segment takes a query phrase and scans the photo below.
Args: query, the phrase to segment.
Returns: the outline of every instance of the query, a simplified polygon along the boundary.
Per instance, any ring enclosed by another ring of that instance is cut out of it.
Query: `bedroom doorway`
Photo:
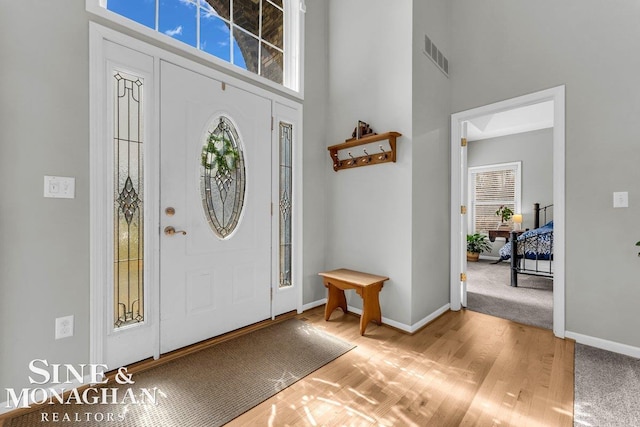
[[[492,115],[503,114],[512,110],[539,106],[548,103],[552,104],[553,114],[553,127],[550,131],[552,140],[552,194],[554,227],[553,246],[553,331],[556,336],[563,338],[565,326],[564,281],[564,110],[564,85],[554,88],[461,112],[452,115],[451,130],[451,187],[452,191],[451,204],[452,219],[451,238],[451,309],[456,310],[467,306],[467,281],[466,236],[469,229],[469,216],[474,214],[469,202],[468,152],[467,135],[471,123],[481,123]],[[532,209],[523,203],[522,209]],[[502,136],[511,133],[507,131]]]

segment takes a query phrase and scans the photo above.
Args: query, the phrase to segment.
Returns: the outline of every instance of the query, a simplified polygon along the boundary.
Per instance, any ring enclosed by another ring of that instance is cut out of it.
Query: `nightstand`
[[[497,229],[493,230],[488,230],[489,236],[489,241],[494,242],[497,236],[498,237],[505,238],[507,243],[509,241],[510,237],[512,231],[516,232],[518,236],[519,236],[527,230],[518,230],[500,229]]]

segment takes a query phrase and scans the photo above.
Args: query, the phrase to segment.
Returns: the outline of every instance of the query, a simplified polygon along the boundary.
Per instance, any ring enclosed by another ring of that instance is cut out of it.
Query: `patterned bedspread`
[[[548,260],[552,259],[553,253],[553,220],[543,226],[537,229],[527,231],[523,233],[517,238],[518,246],[518,256],[521,257],[523,256],[528,259]],[[502,247],[499,251],[500,256],[503,261],[511,258],[511,243],[509,242]]]

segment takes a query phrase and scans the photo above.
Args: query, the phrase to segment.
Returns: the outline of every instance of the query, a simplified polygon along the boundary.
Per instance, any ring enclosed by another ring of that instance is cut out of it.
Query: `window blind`
[[[500,222],[500,218],[496,215],[496,211],[502,206],[507,206],[515,212],[516,208],[516,168],[510,166],[500,169],[496,169],[472,172],[472,187],[474,197],[472,201],[473,215],[473,231],[481,233],[486,233],[491,229],[495,229]]]

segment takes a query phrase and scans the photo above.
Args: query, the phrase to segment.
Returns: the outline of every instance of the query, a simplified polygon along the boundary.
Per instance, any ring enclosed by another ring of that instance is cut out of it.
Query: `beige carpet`
[[[131,388],[138,397],[143,387],[150,390],[157,386],[156,403],[120,404],[126,390],[121,390],[116,404],[75,405],[47,405],[42,409],[8,421],[5,427],[27,427],[53,425],[152,427],[162,426],[197,427],[222,425],[243,413],[353,348],[354,346],[327,334],[297,319],[291,319],[214,346],[134,376],[135,385],[118,386],[122,389]],[[43,422],[43,416],[49,420]]]

